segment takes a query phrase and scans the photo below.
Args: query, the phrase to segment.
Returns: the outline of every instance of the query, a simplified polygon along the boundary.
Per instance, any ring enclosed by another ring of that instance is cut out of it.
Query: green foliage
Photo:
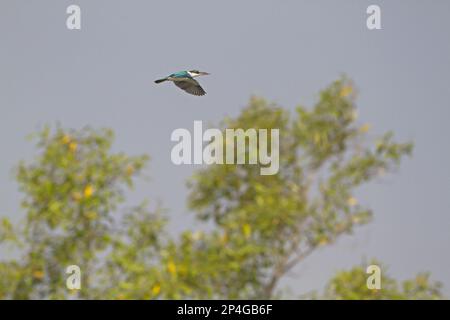
[[[275,176],[260,176],[258,166],[244,165],[211,166],[197,173],[191,182],[190,208],[198,212],[198,218],[214,223],[218,232],[233,240],[228,244],[232,253],[227,262],[240,265],[232,276],[239,278],[238,285],[246,290],[235,290],[232,283],[223,296],[237,298],[268,298],[276,296],[275,289],[279,280],[294,266],[319,247],[333,243],[341,234],[351,233],[355,226],[368,223],[372,212],[358,203],[353,194],[357,187],[396,167],[403,155],[411,154],[412,144],[394,142],[390,133],[380,138],[374,147],[367,143],[368,125],[357,125],[353,89],[348,79],[341,79],[322,91],[318,103],[310,110],[298,106],[296,115],[292,117],[283,109],[254,97],[238,118],[225,120],[223,128],[280,128],[280,172]],[[240,254],[243,249],[247,255]]]
[[[412,144],[395,142],[390,132],[373,142],[367,138],[368,124],[358,124],[352,84],[345,78],[335,82],[320,93],[319,100],[312,109],[298,107],[295,115],[254,96],[238,117],[224,120],[220,128],[280,129],[280,171],[277,175],[261,176],[259,165],[212,165],[196,173],[189,182],[189,206],[199,220],[206,223],[209,231],[187,231],[175,238],[168,237],[164,231],[166,220],[160,209],[149,210],[145,202],[130,208],[123,208],[127,190],[142,173],[148,158],[144,156],[133,157],[110,151],[114,136],[110,130],[96,131],[88,128],[81,130],[45,129],[36,136],[40,155],[29,164],[21,163],[17,170],[17,179],[24,196],[22,204],[26,214],[25,221],[16,228],[5,219],[0,226],[0,242],[16,245],[21,253],[20,259],[0,262],[0,296],[4,298],[66,298],[70,295],[81,298],[126,299],[231,298],[277,298],[282,293],[278,287],[279,280],[312,252],[322,246],[332,244],[340,235],[352,232],[355,227],[371,220],[371,210],[358,203],[353,193],[359,186],[398,166],[403,156],[412,153]],[[82,269],[82,290],[70,294],[65,286],[65,268],[73,263]],[[329,289],[329,296],[352,298],[345,293]],[[415,284],[406,284],[409,292],[419,292]]]
[[[130,157],[122,153],[112,154],[110,149],[114,134],[109,130],[94,131],[88,128],[78,131],[65,131],[59,127],[53,134],[47,127],[36,136],[40,154],[31,164],[21,163],[17,169],[17,178],[21,190],[25,195],[22,205],[27,214],[19,234],[12,234],[10,224],[4,219],[0,240],[23,243],[21,259],[13,263],[3,263],[0,268],[3,272],[12,274],[2,278],[17,278],[17,285],[10,284],[0,287],[0,294],[4,297],[25,299],[30,298],[62,298],[67,296],[65,268],[72,264],[79,265],[83,271],[83,286],[85,290],[80,290],[80,297],[87,298],[91,297],[96,293],[94,279],[104,263],[99,257],[106,254],[111,247],[121,238],[116,229],[122,218],[118,213],[118,206],[124,201],[125,189],[132,186],[134,178],[140,174],[147,160],[147,156]],[[129,214],[141,217],[143,207]]]
[[[327,299],[350,300],[390,300],[441,299],[441,283],[431,281],[429,273],[420,273],[414,278],[400,283],[385,273],[386,267],[381,266],[379,262],[373,261],[371,264],[379,265],[383,271],[381,273],[381,280],[382,286],[380,290],[372,289],[368,289],[366,283],[367,278],[366,269],[364,265],[354,267],[351,270],[338,272],[330,281],[322,298]]]

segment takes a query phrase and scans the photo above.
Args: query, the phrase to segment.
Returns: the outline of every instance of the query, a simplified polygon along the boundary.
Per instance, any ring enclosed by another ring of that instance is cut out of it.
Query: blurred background
[[[237,117],[252,95],[260,96],[293,112],[298,105],[310,107],[319,99],[318,92],[344,74],[351,78],[358,94],[356,101],[359,121],[370,123],[369,139],[392,129],[399,141],[413,141],[415,146],[412,157],[405,159],[396,171],[357,189],[355,199],[374,211],[373,222],[355,229],[354,235],[345,235],[332,245],[317,250],[283,279],[281,286],[288,285],[295,296],[323,288],[337,270],[349,268],[375,256],[388,266],[389,274],[399,280],[409,279],[421,271],[430,271],[434,280],[442,281],[444,295],[450,295],[450,232],[450,196],[450,151],[448,147],[450,108],[450,60],[449,23],[450,1],[411,1],[256,1],[128,1],[110,0],[86,1],[6,1],[0,2],[0,105],[2,113],[0,120],[0,215],[18,224],[25,215],[19,204],[23,197],[12,171],[21,160],[32,161],[36,155],[35,145],[26,139],[27,135],[42,130],[46,124],[60,124],[63,128],[106,127],[113,129],[117,137],[112,150],[134,155],[145,153],[152,157],[146,174],[151,181],[138,181],[133,192],[127,193],[126,202],[132,204],[147,198],[160,201],[167,210],[169,234],[176,235],[187,229],[201,227],[186,205],[188,193],[185,182],[200,166],[175,166],[170,159],[172,130],[179,128],[192,130],[194,119],[214,125],[226,117]],[[191,69],[211,72],[200,81],[208,94],[203,97],[190,96],[171,85],[155,85],[152,81],[177,71]],[[78,31],[66,29],[66,9],[71,3],[81,6],[82,29]],[[366,9],[371,3],[381,6],[382,30],[368,30]],[[14,257],[15,252],[1,249],[2,258]]]

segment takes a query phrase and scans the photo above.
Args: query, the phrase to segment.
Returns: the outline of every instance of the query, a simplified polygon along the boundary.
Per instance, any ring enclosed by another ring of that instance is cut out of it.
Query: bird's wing
[[[188,93],[198,96],[202,96],[206,94],[204,90],[200,85],[195,79],[187,79],[183,80],[175,81],[174,82],[175,85]]]

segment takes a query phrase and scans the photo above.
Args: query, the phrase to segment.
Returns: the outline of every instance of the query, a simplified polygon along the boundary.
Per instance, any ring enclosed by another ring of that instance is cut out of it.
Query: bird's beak
[[[201,75],[210,75],[210,73],[204,72],[200,72]]]

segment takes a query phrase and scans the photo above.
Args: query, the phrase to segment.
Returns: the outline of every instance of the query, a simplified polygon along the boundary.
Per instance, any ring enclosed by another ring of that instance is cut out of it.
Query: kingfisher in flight
[[[171,81],[178,87],[188,93],[198,96],[202,96],[206,94],[205,90],[201,87],[198,81],[193,78],[205,75],[209,75],[209,73],[196,70],[191,70],[189,71],[182,71],[174,73],[164,78],[154,81],[158,84],[167,81]]]

